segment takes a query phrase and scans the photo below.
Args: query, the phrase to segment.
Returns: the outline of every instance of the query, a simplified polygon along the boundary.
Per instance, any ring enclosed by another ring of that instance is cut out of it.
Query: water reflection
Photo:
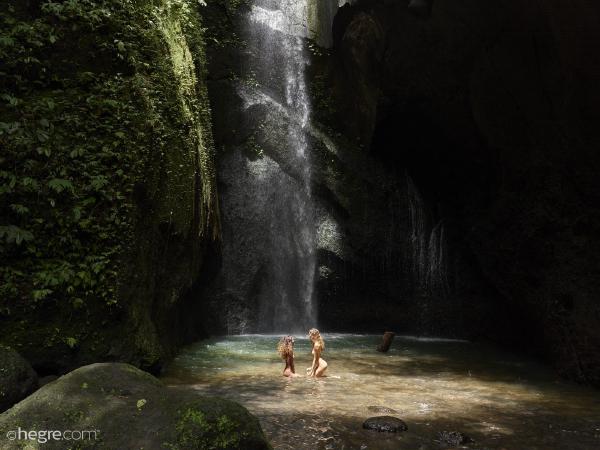
[[[388,355],[374,352],[380,336],[325,335],[329,377],[321,379],[289,379],[281,376],[283,365],[275,350],[279,336],[230,336],[201,342],[184,350],[164,374],[164,381],[169,384],[188,384],[208,395],[220,395],[240,402],[260,418],[266,433],[276,449],[427,449],[440,448],[435,440],[440,430],[458,430],[470,435],[476,442],[470,448],[538,449],[582,449],[600,448],[600,392],[556,380],[547,368],[492,348],[458,341],[437,341],[397,337]],[[410,430],[401,434],[380,434],[362,429],[361,424],[368,416],[379,415],[371,410],[375,406],[391,408],[408,424]],[[307,339],[296,339],[296,369],[301,374],[311,363],[310,345]]]

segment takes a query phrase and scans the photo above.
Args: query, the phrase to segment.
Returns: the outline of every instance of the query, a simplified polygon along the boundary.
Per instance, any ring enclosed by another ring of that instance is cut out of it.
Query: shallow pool
[[[491,347],[460,341],[396,337],[389,353],[383,354],[374,351],[382,336],[323,334],[326,346],[323,358],[328,362],[327,379],[282,378],[283,363],[275,352],[279,336],[253,335],[223,337],[199,342],[184,349],[164,373],[163,381],[170,385],[187,384],[208,395],[218,395],[240,402],[259,418],[264,430],[275,449],[437,449],[447,447],[437,442],[439,432],[456,430],[468,435],[475,441],[464,448],[481,449],[600,449],[600,391],[557,380],[548,368]],[[397,434],[363,430],[362,423],[366,418],[382,414],[375,412],[376,405],[389,408],[408,425],[408,431]],[[296,338],[296,371],[302,375],[311,362],[310,345],[306,338]]]

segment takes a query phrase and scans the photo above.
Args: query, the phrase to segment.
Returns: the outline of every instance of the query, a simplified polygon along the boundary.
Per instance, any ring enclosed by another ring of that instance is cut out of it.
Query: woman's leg
[[[327,362],[325,360],[321,359],[319,361],[319,365],[315,373],[315,376],[318,377],[323,376],[323,374],[327,368],[328,366]]]

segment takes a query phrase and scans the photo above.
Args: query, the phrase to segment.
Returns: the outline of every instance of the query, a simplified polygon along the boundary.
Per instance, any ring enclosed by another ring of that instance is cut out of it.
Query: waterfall
[[[305,39],[308,35],[308,0],[255,0],[247,15],[246,39],[250,46],[246,70],[246,79],[240,86],[240,95],[245,101],[247,114],[253,114],[253,107],[259,106],[269,109],[271,116],[278,116],[278,126],[260,126],[255,132],[257,141],[273,140],[271,135],[277,135],[277,150],[279,170],[271,170],[260,179],[257,196],[268,199],[266,210],[261,212],[266,217],[261,258],[264,262],[257,288],[258,303],[257,330],[261,332],[288,332],[306,330],[316,325],[316,310],[314,306],[314,287],[316,264],[316,231],[314,207],[310,192],[311,166],[307,136],[310,118],[310,106],[305,78],[305,67],[308,60],[305,48]],[[273,164],[268,155],[262,155],[264,165]]]

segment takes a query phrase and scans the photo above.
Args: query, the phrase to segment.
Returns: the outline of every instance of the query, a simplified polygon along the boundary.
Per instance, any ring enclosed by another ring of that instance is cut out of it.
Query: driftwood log
[[[382,343],[377,347],[377,351],[382,352],[387,352],[389,349],[395,336],[395,334],[396,333],[388,331],[384,333]]]

